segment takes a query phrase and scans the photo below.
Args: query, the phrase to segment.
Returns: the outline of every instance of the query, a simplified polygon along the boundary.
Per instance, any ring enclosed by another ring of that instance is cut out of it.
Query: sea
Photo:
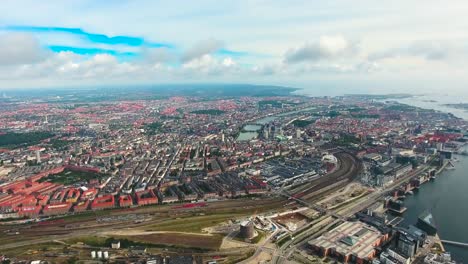
[[[403,214],[404,219],[403,224],[410,225],[415,225],[417,221],[418,216],[427,210],[433,214],[440,238],[446,240],[468,243],[468,156],[455,155],[454,169],[444,171],[433,181],[422,185],[419,190],[404,200],[405,206],[409,209]],[[430,93],[397,100],[398,102],[423,108],[436,110],[451,113],[460,118],[468,120],[468,111],[461,109],[456,109],[444,105],[447,104],[468,103],[468,94]],[[444,245],[445,249],[452,254],[452,259],[459,263],[464,263],[468,264],[468,247],[464,247]],[[310,89],[298,90],[298,94],[310,96],[334,96],[355,93],[363,93],[368,94],[368,91],[355,91],[354,92],[344,91],[340,92],[334,91],[332,95],[323,90],[319,91]]]

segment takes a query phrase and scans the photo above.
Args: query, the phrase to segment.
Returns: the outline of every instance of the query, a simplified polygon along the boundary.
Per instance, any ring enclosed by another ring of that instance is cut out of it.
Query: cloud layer
[[[219,50],[223,47],[223,43],[221,41],[213,39],[209,39],[207,40],[201,41],[197,43],[192,47],[190,48],[183,54],[182,59],[183,62],[189,62],[195,59],[198,59],[205,55],[213,53]]]
[[[41,47],[38,41],[33,36],[29,34],[17,33],[10,33],[6,34],[0,35],[0,65],[14,65],[29,64],[38,62],[45,57],[45,51]]]
[[[296,63],[310,61],[317,61],[331,59],[346,56],[350,56],[356,50],[349,41],[342,36],[321,36],[317,42],[306,44],[298,48],[288,50],[285,56],[285,62],[290,63]]]
[[[319,80],[340,80],[345,87],[349,82],[369,81],[376,85],[387,84],[389,80],[428,81],[435,79],[468,84],[466,61],[468,57],[468,22],[464,13],[468,5],[467,1],[453,0],[449,6],[434,0],[427,0],[423,6],[416,0],[396,0],[391,3],[377,3],[371,0],[347,2],[333,0],[320,3],[303,0],[293,0],[287,3],[241,0],[228,3],[211,0],[201,0],[196,3],[178,0],[167,3],[145,0],[102,1],[76,0],[71,3],[57,0],[40,1],[26,0],[6,0],[1,4],[5,11],[0,18],[0,89],[19,87],[33,87],[40,83],[52,86],[75,84],[95,85],[100,84],[211,81],[260,82],[306,86],[313,85]]]

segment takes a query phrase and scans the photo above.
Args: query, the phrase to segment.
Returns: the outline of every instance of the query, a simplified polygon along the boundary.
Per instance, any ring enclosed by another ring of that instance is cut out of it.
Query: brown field
[[[218,235],[202,235],[183,233],[176,233],[168,232],[166,233],[160,233],[147,235],[127,236],[123,237],[133,241],[148,243],[156,245],[162,245],[180,247],[194,248],[201,249],[218,250],[222,242],[223,237]]]
[[[293,214],[289,214],[274,218],[274,220],[278,222],[279,223],[284,224],[288,222],[296,223],[307,219],[306,217],[298,213],[291,213]]]
[[[291,214],[285,215],[280,217],[276,217],[274,220],[278,223],[286,227],[289,225],[287,224],[294,224],[299,228],[306,224],[308,222],[308,218],[305,216],[301,214],[297,213],[293,213]]]

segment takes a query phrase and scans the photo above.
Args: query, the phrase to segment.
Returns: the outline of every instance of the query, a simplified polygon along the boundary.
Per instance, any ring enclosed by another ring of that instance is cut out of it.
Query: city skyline
[[[435,1],[427,1],[422,5],[416,1],[394,1],[390,4],[370,1],[345,2],[341,1],[328,1],[324,3],[301,1],[282,3],[267,1],[237,1],[233,2],[203,1],[196,2],[110,1],[98,3],[94,1],[76,1],[64,3],[60,1],[46,1],[39,4],[33,1],[6,1],[2,3],[6,11],[0,20],[0,89],[51,87],[69,87],[124,84],[124,85],[172,83],[237,83],[241,80],[248,83],[283,85],[305,88],[322,86],[353,91],[356,86],[378,91],[391,88],[398,91],[410,88],[416,93],[425,90],[440,91],[452,93],[462,91],[467,81],[464,61],[468,54],[466,45],[468,21],[464,16],[467,4],[462,1],[453,1],[448,5]]]

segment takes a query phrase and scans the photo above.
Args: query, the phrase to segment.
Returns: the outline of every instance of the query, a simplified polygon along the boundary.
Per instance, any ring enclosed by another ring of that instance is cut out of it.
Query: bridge
[[[454,241],[446,240],[440,240],[441,242],[445,244],[457,246],[464,247],[468,247],[468,243]]]

